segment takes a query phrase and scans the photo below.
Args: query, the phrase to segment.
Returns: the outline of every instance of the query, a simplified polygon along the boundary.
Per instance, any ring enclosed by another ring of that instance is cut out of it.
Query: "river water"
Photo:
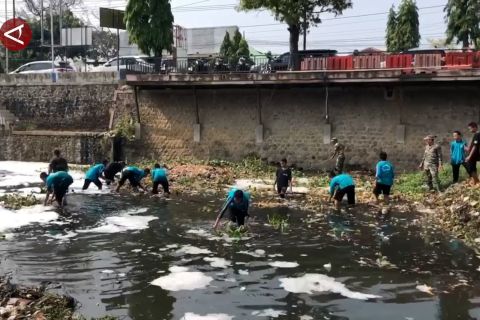
[[[65,216],[61,216],[53,208],[35,207],[14,212],[1,209],[0,231],[7,235],[7,240],[0,241],[0,274],[10,274],[14,281],[24,284],[48,283],[53,290],[73,296],[79,303],[79,311],[87,316],[113,315],[123,319],[182,319],[213,320],[248,319],[480,319],[480,261],[474,252],[455,239],[440,232],[413,213],[399,213],[394,210],[390,219],[379,219],[362,206],[349,213],[336,214],[332,213],[320,214],[299,211],[286,206],[275,209],[253,209],[248,237],[237,239],[212,233],[211,226],[217,209],[223,201],[215,196],[175,197],[170,200],[125,194],[112,196],[108,191],[80,193],[81,176],[78,172]],[[37,185],[35,179],[41,164],[0,162],[0,192],[35,192]],[[283,232],[269,227],[267,215],[288,216],[289,224]]]

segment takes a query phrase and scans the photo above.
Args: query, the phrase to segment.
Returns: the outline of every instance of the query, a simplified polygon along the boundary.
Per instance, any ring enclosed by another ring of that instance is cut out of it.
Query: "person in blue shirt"
[[[384,197],[383,199],[386,206],[390,205],[389,204],[391,189],[394,183],[395,174],[394,167],[387,159],[388,156],[386,152],[382,152],[379,154],[380,160],[376,166],[376,184],[373,192],[378,204],[380,202],[379,197],[382,193]]]
[[[168,178],[168,171],[165,165],[162,168],[158,163],[156,164],[155,164],[154,168],[151,173],[152,177],[153,185],[152,193],[154,194],[158,194],[158,186],[160,185],[163,187],[164,193],[167,197],[170,195]]]
[[[133,166],[130,166],[123,169],[122,172],[121,178],[115,192],[119,192],[121,187],[125,184],[126,180],[129,180],[130,185],[134,188],[140,187],[143,191],[147,192],[147,189],[142,185],[141,180],[146,177],[150,174],[150,169],[146,168],[143,170]]]
[[[213,227],[215,229],[217,228],[220,221],[227,210],[229,210],[230,220],[235,223],[236,223],[238,227],[245,225],[245,218],[249,216],[248,212],[250,201],[250,194],[239,189],[233,188],[228,192],[227,198],[220,212],[217,217],[216,221]]]
[[[330,201],[335,198],[335,206],[337,210],[339,210],[343,199],[346,194],[347,196],[349,206],[355,206],[355,184],[353,179],[350,175],[346,174],[341,174],[337,175],[335,171],[331,171],[330,174],[331,181],[330,182]]]
[[[73,183],[73,179],[67,172],[63,171],[59,171],[49,175],[45,172],[42,172],[40,175],[41,180],[46,184],[47,190],[47,194],[43,205],[47,205],[49,198],[53,194],[60,208],[63,208],[66,204],[66,194],[68,191],[69,186]]]
[[[453,177],[453,183],[458,183],[459,179],[460,167],[463,166],[469,173],[469,170],[465,160],[466,160],[466,151],[468,147],[467,143],[463,139],[462,135],[460,131],[454,131],[453,136],[454,140],[450,144],[450,154],[451,162]]]
[[[92,182],[97,186],[100,191],[102,188],[102,183],[99,178],[104,178],[103,176],[103,172],[108,164],[108,160],[104,160],[102,163],[94,165],[87,171],[85,177],[85,181],[82,190],[87,190]]]

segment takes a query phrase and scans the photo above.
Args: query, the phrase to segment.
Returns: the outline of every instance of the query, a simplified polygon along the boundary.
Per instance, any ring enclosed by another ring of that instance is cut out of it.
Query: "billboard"
[[[92,27],[79,27],[77,28],[66,28],[62,29],[61,40],[61,46],[88,46],[92,45]]]
[[[124,11],[107,8],[100,8],[100,27],[101,27],[126,30],[126,26],[124,22]]]

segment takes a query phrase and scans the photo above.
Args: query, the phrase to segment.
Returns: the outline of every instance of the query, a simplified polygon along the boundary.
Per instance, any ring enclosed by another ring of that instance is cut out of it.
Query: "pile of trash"
[[[174,166],[169,174],[170,181],[175,184],[175,189],[180,189],[183,191],[193,190],[218,189],[223,189],[226,185],[231,184],[234,180],[234,175],[233,171],[226,167],[217,167],[209,165],[193,164],[181,164],[183,165]]]
[[[476,187],[472,187],[466,184],[457,184],[450,187],[443,193],[431,197],[426,200],[426,204],[434,211],[435,221],[441,225],[447,230],[451,231],[458,237],[465,240],[470,243],[480,246],[480,188]]]
[[[0,319],[16,320],[17,319],[47,320],[60,319],[73,319],[73,312],[75,305],[74,299],[70,297],[54,295],[46,292],[44,287],[32,288],[27,288],[21,287],[11,284],[8,279],[2,278],[0,280]]]

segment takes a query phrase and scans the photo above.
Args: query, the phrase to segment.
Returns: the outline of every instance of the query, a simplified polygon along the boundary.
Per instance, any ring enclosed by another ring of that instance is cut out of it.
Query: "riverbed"
[[[57,292],[72,295],[79,303],[79,312],[89,317],[112,315],[124,319],[192,319],[205,320],[262,319],[480,319],[480,259],[458,240],[436,229],[434,224],[427,224],[419,213],[392,211],[390,218],[380,218],[366,206],[361,205],[352,211],[315,213],[293,209],[287,205],[266,209],[252,208],[248,234],[241,238],[215,233],[211,229],[216,213],[222,202],[222,196],[200,196],[176,195],[169,199],[124,193],[117,195],[106,189],[98,192],[92,184],[88,192],[81,192],[82,172],[73,172],[75,182],[68,197],[68,206],[63,213],[52,207],[37,206],[14,211],[1,209],[0,231],[8,237],[0,243],[0,273],[11,275],[13,282],[36,285],[44,283]],[[46,165],[36,163],[0,162],[0,193],[39,192],[38,174]],[[277,230],[268,224],[268,218],[275,215],[289,220],[284,230]]]

